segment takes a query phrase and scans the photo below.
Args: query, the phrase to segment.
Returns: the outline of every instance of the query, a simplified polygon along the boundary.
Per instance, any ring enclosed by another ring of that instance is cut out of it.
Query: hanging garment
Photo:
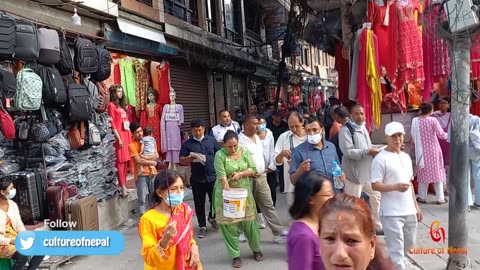
[[[138,59],[134,59],[133,61],[136,74],[136,88],[135,92],[136,98],[136,102],[137,106],[136,107],[137,111],[140,111],[144,110],[148,102],[147,97],[147,93],[150,83],[150,73],[146,67],[146,63],[143,62]]]
[[[360,36],[363,30],[364,29],[360,29],[355,33],[354,37],[353,56],[352,64],[350,68],[350,78],[349,95],[349,99],[353,101],[357,101],[357,80],[359,76],[358,74],[359,60],[359,44]]]
[[[377,58],[378,45],[376,37],[372,30],[365,30],[367,35],[366,40],[366,54],[367,68],[366,66],[367,83],[370,91],[371,103],[371,111],[374,125],[376,129],[380,129],[381,119],[381,111],[382,93],[380,81],[380,75],[378,57]]]
[[[167,161],[171,162],[175,162],[178,158],[177,153],[179,153],[181,146],[181,137],[180,128],[184,121],[184,113],[183,106],[179,104],[172,105],[167,103],[163,108],[161,120],[161,136],[162,152],[167,153]],[[170,151],[174,152],[174,155],[169,155]],[[168,160],[169,156],[174,159]]]
[[[167,61],[162,68],[161,63],[157,62],[151,62],[150,68],[151,78],[152,76],[153,88],[158,92],[157,99],[157,103],[163,105],[170,104],[170,99],[169,95],[170,91],[170,65]]]
[[[141,119],[141,123],[143,122],[147,122],[147,124],[146,125],[142,125],[142,128],[148,126],[152,127],[153,131],[152,135],[155,139],[157,143],[157,149],[160,154],[161,152],[161,145],[162,147],[161,140],[161,131],[160,126],[161,128],[160,122],[162,114],[163,107],[159,104],[150,104],[146,106],[145,115],[144,113],[140,113]],[[143,116],[146,116],[146,121],[142,120]]]
[[[372,23],[372,29],[377,38],[378,46],[378,60],[380,67],[385,66],[383,67],[392,66],[389,62],[391,59],[390,55],[389,40],[389,18],[387,15],[391,5],[394,2],[389,2],[388,4],[384,3],[384,0],[379,0],[377,4],[375,1],[369,1],[368,6],[368,14],[367,21]]]
[[[470,50],[471,64],[471,80],[476,80],[480,79],[480,34],[478,34],[472,38],[472,46]]]
[[[367,33],[368,31],[364,29],[359,29],[360,35],[358,40],[359,50],[357,74],[357,83],[356,101],[364,107],[366,127],[370,132],[372,125],[373,121],[372,117],[371,96],[371,91],[368,85],[367,80],[367,63],[368,65],[367,56]]]
[[[335,69],[338,73],[338,86],[339,100],[343,103],[347,103],[349,99],[349,64],[349,60],[345,59],[342,54],[342,51],[344,47],[342,43],[336,44],[335,57]],[[321,107],[316,103],[316,111]]]
[[[126,59],[120,59],[119,62],[120,69],[121,75],[121,82],[122,86],[124,89],[124,94],[127,100],[128,104],[132,105],[134,108],[136,105],[136,101],[135,90],[136,86],[135,77],[136,77],[133,62]]]
[[[431,0],[425,1],[424,22],[423,32],[422,39],[423,37],[424,71],[425,75],[424,88],[422,92],[423,100],[429,100],[435,83],[448,77],[451,72],[451,62],[448,42],[439,36],[439,21],[445,21],[446,19],[445,13],[440,13],[439,11],[441,7],[440,5],[431,5]]]

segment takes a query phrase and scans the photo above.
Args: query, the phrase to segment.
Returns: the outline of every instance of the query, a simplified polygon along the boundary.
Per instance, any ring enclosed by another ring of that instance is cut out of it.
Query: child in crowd
[[[140,141],[141,145],[141,158],[147,159],[153,155],[155,154],[156,145],[156,141],[154,137],[152,136],[153,130],[154,129],[150,127],[146,127],[143,131],[143,137]],[[143,166],[139,165],[139,175],[143,173]],[[153,173],[155,166],[151,165],[150,168],[150,175]]]

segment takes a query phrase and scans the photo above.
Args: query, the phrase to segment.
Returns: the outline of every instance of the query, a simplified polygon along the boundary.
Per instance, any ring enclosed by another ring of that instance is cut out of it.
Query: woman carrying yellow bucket
[[[263,260],[263,255],[260,250],[260,233],[258,223],[256,217],[256,207],[249,180],[255,173],[255,166],[249,153],[243,148],[238,146],[238,135],[233,131],[228,131],[223,138],[224,146],[216,153],[214,162],[217,179],[214,191],[214,209],[216,216],[216,220],[220,227],[228,253],[233,258],[232,267],[239,268],[243,265],[240,256],[239,241],[239,237],[241,230],[245,233],[250,247],[256,260],[259,261]]]

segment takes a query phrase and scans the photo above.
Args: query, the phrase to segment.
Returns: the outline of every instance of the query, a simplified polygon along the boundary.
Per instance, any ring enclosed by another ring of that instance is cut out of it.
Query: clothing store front
[[[177,95],[177,102],[183,105],[184,111],[184,123],[181,129],[183,131],[190,131],[190,124],[192,120],[202,119],[208,127],[210,124],[209,97],[207,72],[199,66],[194,64],[188,65],[186,62],[176,61],[171,64],[171,84]]]

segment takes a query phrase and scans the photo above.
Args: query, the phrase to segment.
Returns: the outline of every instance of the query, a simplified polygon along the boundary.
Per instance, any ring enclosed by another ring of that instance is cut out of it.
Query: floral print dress
[[[15,245],[10,244],[8,245],[0,245],[0,258],[12,258],[13,254],[17,251]],[[7,238],[15,239],[18,234],[15,230],[12,224],[11,219],[7,216],[5,236]]]

